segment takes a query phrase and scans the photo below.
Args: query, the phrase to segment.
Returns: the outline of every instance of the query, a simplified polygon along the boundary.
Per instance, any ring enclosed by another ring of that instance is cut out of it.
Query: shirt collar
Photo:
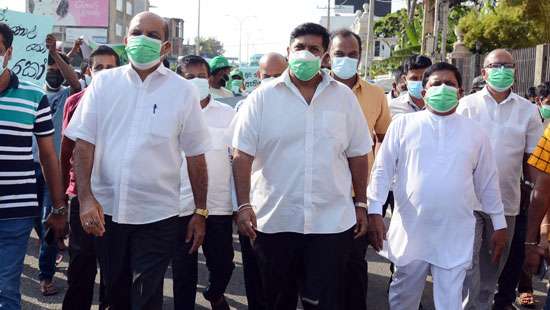
[[[218,106],[219,105],[217,101],[215,100],[211,94],[210,95],[210,99],[206,107],[201,110],[204,112],[205,112],[209,110]]]
[[[489,86],[485,86],[480,92],[480,93],[483,97],[488,99],[496,103],[496,101],[488,90],[487,87]],[[503,101],[500,104],[512,103],[516,98],[517,94],[512,91],[511,91],[508,97]]]
[[[142,81],[137,72],[132,66],[130,63],[126,65],[126,71],[127,73],[130,77],[132,81],[137,82],[145,83],[145,81]],[[159,67],[149,75],[153,78],[158,74],[163,75],[167,75],[170,70],[167,68],[161,63],[160,63]]]
[[[401,96],[406,96],[407,102],[415,111],[418,111],[425,110],[425,104],[423,108],[418,107],[414,102],[411,96],[407,91],[406,93]]]
[[[290,77],[290,73],[289,69],[287,69],[275,80],[274,84],[279,84],[283,83],[290,88],[293,84],[295,88],[296,87],[293,83]],[[320,73],[322,77],[322,80],[318,86],[318,89],[322,87],[323,88],[327,86],[329,85],[327,84],[337,83],[337,81],[333,78],[326,72],[320,69]]]
[[[6,90],[9,89],[17,89],[19,86],[19,79],[17,75],[15,74],[10,70],[8,70],[10,79],[7,87]]]

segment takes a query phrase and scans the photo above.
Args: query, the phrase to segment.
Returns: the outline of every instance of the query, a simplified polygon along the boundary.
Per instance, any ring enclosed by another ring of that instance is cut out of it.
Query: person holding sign
[[[60,174],[59,166],[54,144],[54,129],[48,100],[43,91],[36,85],[19,79],[6,65],[15,52],[12,46],[14,34],[8,25],[0,22],[0,202],[0,304],[3,309],[21,309],[20,281],[28,240],[36,218],[40,213],[37,200],[36,181],[32,152],[32,137],[36,137],[42,171],[52,197],[52,210],[46,219],[46,235],[50,241],[63,237],[65,233],[67,211]]]

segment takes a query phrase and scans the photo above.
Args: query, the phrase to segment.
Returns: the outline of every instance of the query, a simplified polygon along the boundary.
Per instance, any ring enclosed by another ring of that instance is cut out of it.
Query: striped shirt
[[[50,135],[54,133],[49,104],[46,96],[41,88],[31,83],[18,80],[17,76],[10,71],[10,81],[7,89],[0,93],[0,220],[18,218],[39,216],[32,148],[32,140],[33,134],[38,138]]]

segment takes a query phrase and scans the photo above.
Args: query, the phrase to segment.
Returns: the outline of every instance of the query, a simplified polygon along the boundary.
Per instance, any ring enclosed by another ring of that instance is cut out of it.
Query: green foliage
[[[490,51],[497,48],[520,48],[531,47],[545,42],[545,36],[549,37],[548,31],[544,32],[544,27],[548,27],[548,19],[541,18],[538,23],[529,13],[526,3],[532,2],[528,0],[501,1],[496,7],[486,7],[479,11],[472,11],[460,19],[458,26],[464,35],[464,44],[474,52],[477,42],[481,43],[481,53]],[[541,16],[550,15],[548,12],[543,13],[537,12],[533,8],[533,15]]]
[[[374,32],[376,37],[382,37],[387,38],[401,35],[404,30],[406,26],[407,20],[407,13],[406,9],[402,9],[395,12],[389,14],[383,17],[379,20],[375,22],[374,27]]]
[[[223,47],[223,43],[214,38],[201,38],[200,41],[200,55],[206,58],[212,58],[219,55],[224,55],[225,51]]]

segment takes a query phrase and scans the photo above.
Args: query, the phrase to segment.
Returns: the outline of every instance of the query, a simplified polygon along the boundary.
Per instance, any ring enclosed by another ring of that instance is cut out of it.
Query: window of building
[[[375,41],[374,53],[374,57],[380,57],[381,47],[380,41]]]
[[[131,15],[133,15],[133,10],[132,3],[128,1],[126,3],[126,14]]]
[[[122,36],[122,33],[123,29],[122,25],[117,23],[115,26],[115,32],[116,36]]]
[[[116,0],[116,10],[122,12],[123,12],[123,0]]]

